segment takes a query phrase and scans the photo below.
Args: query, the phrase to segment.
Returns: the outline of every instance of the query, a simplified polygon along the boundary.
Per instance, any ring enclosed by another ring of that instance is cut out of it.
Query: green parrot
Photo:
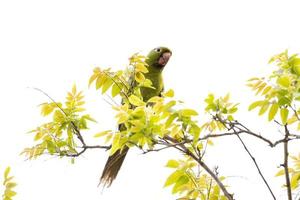
[[[162,72],[164,68],[168,62],[172,54],[171,50],[165,47],[158,47],[151,50],[147,56],[146,62],[148,65],[147,67],[149,72],[144,74],[146,78],[152,81],[152,85],[154,88],[141,87],[141,93],[144,101],[147,102],[151,97],[156,96],[160,96],[164,88],[163,81]],[[119,150],[109,157],[106,163],[100,179],[100,184],[103,184],[103,186],[109,187],[113,181],[116,177],[125,158],[125,157],[129,149],[126,145],[122,150]],[[119,130],[121,131],[126,129],[124,124],[119,124]],[[133,88],[135,84],[131,84]]]

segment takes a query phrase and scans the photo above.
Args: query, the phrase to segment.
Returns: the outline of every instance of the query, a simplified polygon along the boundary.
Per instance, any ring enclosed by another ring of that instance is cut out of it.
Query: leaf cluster
[[[253,102],[249,107],[249,111],[259,107],[259,115],[267,114],[269,122],[274,119],[278,116],[282,124],[291,124],[299,120],[298,119],[299,108],[297,111],[296,107],[299,103],[300,99],[300,57],[296,54],[289,56],[287,51],[284,52],[274,56],[270,59],[269,63],[274,63],[276,66],[276,68],[269,77],[264,77],[260,78],[256,77],[249,79],[247,84],[254,92],[255,90],[256,95],[261,97],[263,99]],[[299,121],[298,125],[299,129],[300,127]]]
[[[50,117],[50,121],[39,126],[30,132],[30,133],[34,134],[34,140],[37,144],[34,146],[29,148],[25,148],[22,153],[30,159],[34,159],[43,154],[57,155],[62,157],[63,156],[71,156],[77,153],[78,142],[76,142],[76,137],[81,140],[80,130],[88,129],[88,121],[92,121],[94,122],[96,121],[87,114],[82,114],[82,112],[86,110],[83,107],[85,103],[83,99],[84,97],[81,91],[77,91],[75,84],[70,92],[68,92],[65,103],[54,102],[44,103],[40,105],[41,109],[41,115],[45,117]]]
[[[14,189],[17,185],[13,180],[14,177],[12,176],[10,176],[10,167],[7,167],[5,170],[4,174],[4,178],[3,185],[5,188],[4,192],[2,196],[3,200],[12,200],[13,197],[17,194],[14,190]]]
[[[197,199],[202,200],[225,200],[226,198],[221,192],[220,188],[212,178],[202,170],[200,170],[197,163],[189,157],[188,157],[183,160],[169,160],[165,166],[174,170],[169,176],[166,181],[164,187],[172,187],[172,193],[180,195],[179,199],[184,200],[192,199],[197,200]],[[226,177],[220,177],[220,180],[224,180]]]

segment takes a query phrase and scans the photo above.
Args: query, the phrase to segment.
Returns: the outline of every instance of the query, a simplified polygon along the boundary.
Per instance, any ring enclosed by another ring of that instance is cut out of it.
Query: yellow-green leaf
[[[96,81],[96,85],[95,83],[96,89],[97,91],[100,87],[101,89],[101,87],[106,79],[107,79],[106,76],[102,75],[98,75],[100,76],[97,76]]]
[[[271,86],[268,86],[263,90],[262,95],[266,95],[272,88]]]
[[[112,147],[110,151],[110,155],[113,155],[117,150],[121,148],[120,146],[120,142],[121,136],[120,132],[119,132],[115,134],[112,142]]]
[[[147,67],[145,67],[145,65],[141,63],[137,63],[135,66],[136,71],[138,72],[147,73],[148,71]]]
[[[113,132],[110,130],[105,130],[107,131],[103,131],[98,133],[93,136],[95,137],[101,137],[107,135],[107,134]]]
[[[189,178],[188,176],[184,174],[185,175],[180,176],[178,180],[176,182],[173,188],[172,192],[173,194],[178,192],[178,189],[182,186],[188,183],[189,182]]]
[[[277,79],[277,83],[280,85],[284,87],[289,87],[291,83],[290,77],[286,75],[285,76],[281,76]]]
[[[297,172],[293,174],[291,178],[291,188],[292,190],[297,188],[299,184],[300,174],[300,172]]]
[[[113,84],[111,93],[112,95],[112,97],[114,97],[120,93],[121,89],[119,85],[115,84]]]
[[[163,100],[162,99],[162,98],[158,96],[155,96],[151,98],[147,101],[152,103],[156,103]]]
[[[98,76],[98,74],[94,73],[90,78],[89,80],[88,87],[90,87],[90,86],[95,80]]]
[[[111,87],[113,83],[112,79],[107,79],[103,84],[102,88],[102,92],[101,93],[103,94]]]
[[[12,169],[9,167],[8,166],[5,170],[4,174],[4,178],[7,179],[10,171]]]
[[[135,75],[135,80],[139,83],[143,83],[145,81],[145,77],[142,72],[137,72]]]
[[[290,111],[286,108],[282,108],[280,109],[280,113],[282,124],[286,125],[284,124],[286,124],[289,112]]]
[[[267,102],[265,102],[261,107],[261,109],[259,111],[259,115],[263,115],[267,110],[268,109],[270,104]]]
[[[170,186],[171,185],[175,183],[183,173],[182,171],[177,170],[171,174],[167,179],[164,185],[164,187]]]
[[[250,111],[259,106],[262,106],[264,102],[265,101],[256,101],[252,103],[251,103],[249,107],[248,108],[249,112]]]
[[[134,95],[132,95],[129,97],[129,101],[132,105],[137,106],[144,106],[145,104],[141,99]]]
[[[166,165],[166,167],[173,168],[177,168],[179,166],[179,162],[176,160],[169,160]]]
[[[174,91],[171,89],[169,90],[163,94],[163,96],[168,97],[174,97]]]
[[[15,192],[11,190],[7,189],[6,191],[5,189],[4,195],[8,198],[12,197],[16,195],[16,192]]]
[[[186,117],[195,116],[199,114],[194,110],[192,109],[183,109],[181,110],[180,111],[181,115]]]
[[[268,118],[269,121],[273,120],[277,112],[279,107],[277,103],[273,103],[269,111]]]
[[[294,123],[298,121],[298,118],[294,115],[287,120],[287,124],[289,124],[289,125]]]
[[[72,88],[72,93],[74,96],[77,92],[77,89],[75,83]]]
[[[275,175],[275,177],[281,176],[285,174],[285,169],[282,169],[278,171]],[[288,169],[289,173],[293,172],[293,170],[294,169],[290,168]]]
[[[5,187],[9,189],[13,188],[17,186],[17,184],[13,182],[8,182],[10,183],[7,183]]]
[[[178,116],[175,112],[174,114],[170,115],[167,120],[165,124],[165,125],[167,129]]]

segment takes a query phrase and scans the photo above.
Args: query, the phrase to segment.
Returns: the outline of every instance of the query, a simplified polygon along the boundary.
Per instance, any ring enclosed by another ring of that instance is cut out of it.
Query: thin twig
[[[239,135],[236,135],[246,151],[252,160],[255,165],[256,168],[260,176],[264,182],[272,196],[274,200],[276,200],[276,198],[272,190],[264,176],[257,162],[256,161],[255,157],[252,155],[244,142]]]
[[[252,160],[260,176],[264,182],[272,196],[274,200],[276,200],[276,198],[270,186],[264,176],[255,158],[251,153],[244,142],[241,138],[238,133],[240,132],[247,133],[268,143],[269,143],[271,147],[273,143],[269,140],[260,135],[257,134],[252,132],[248,128],[237,121],[231,122],[233,121],[230,121],[228,122],[223,120],[218,116],[215,117],[229,130],[233,130],[233,131],[236,135],[246,151]],[[242,127],[243,128],[237,127],[235,127],[238,125]],[[236,128],[238,128],[239,131],[236,130]]]

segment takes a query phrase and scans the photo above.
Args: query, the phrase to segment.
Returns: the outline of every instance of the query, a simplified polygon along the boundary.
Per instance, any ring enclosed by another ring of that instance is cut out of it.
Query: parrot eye
[[[162,50],[160,48],[156,48],[155,50],[156,52],[160,52]]]

